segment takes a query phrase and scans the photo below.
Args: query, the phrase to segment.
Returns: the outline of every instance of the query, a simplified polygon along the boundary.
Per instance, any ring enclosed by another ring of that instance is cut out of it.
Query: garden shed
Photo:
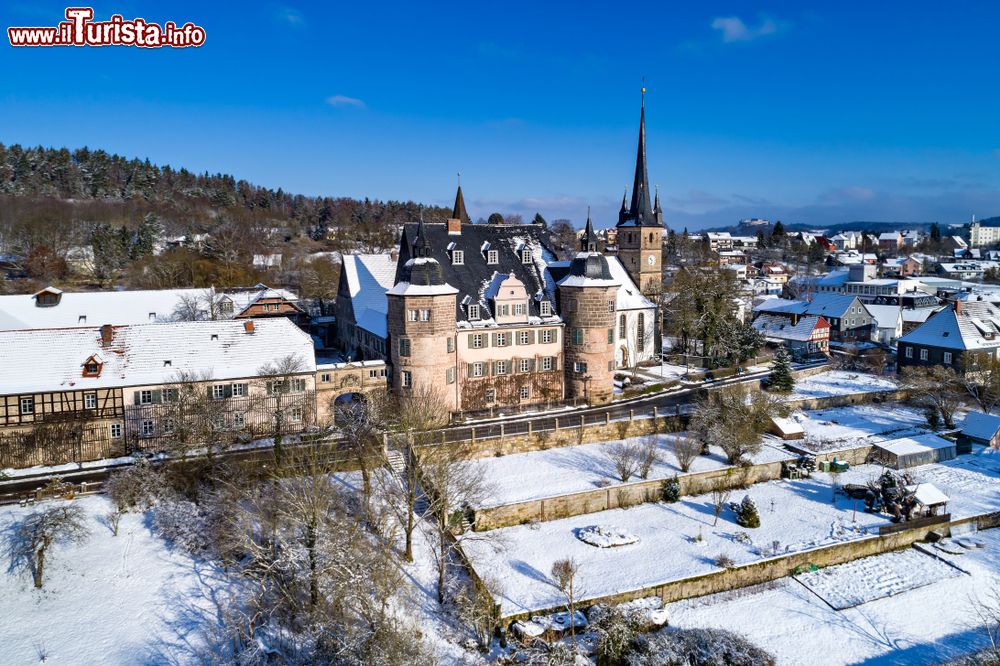
[[[957,442],[960,453],[971,453],[971,444],[978,444],[1000,448],[1000,416],[991,415],[980,412],[970,411],[966,416],[961,426]]]
[[[771,417],[771,421],[770,432],[783,440],[796,440],[803,439],[805,435],[804,430],[800,424],[792,418],[778,417]]]
[[[874,452],[881,462],[896,469],[904,469],[922,465],[950,460],[956,457],[956,446],[954,442],[932,433],[922,435],[895,439],[879,443],[874,445]]]

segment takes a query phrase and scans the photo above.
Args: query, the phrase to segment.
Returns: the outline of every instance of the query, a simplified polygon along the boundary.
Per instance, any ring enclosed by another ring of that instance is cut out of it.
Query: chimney
[[[962,302],[959,298],[955,300],[954,311],[958,314],[962,314]]]
[[[101,343],[102,347],[106,347],[110,345],[113,339],[113,327],[109,324],[105,324],[100,327]]]
[[[254,327],[254,323],[251,319],[244,322],[244,329],[246,334],[253,334],[255,330]]]
[[[399,249],[394,247],[390,252],[390,257],[393,262],[397,262],[399,254],[398,250]]]
[[[447,233],[450,234],[461,235],[461,227],[462,223],[460,219],[454,218],[447,220]]]

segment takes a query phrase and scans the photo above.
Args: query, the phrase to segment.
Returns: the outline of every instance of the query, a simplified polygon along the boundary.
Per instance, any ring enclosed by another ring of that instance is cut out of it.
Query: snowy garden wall
[[[487,530],[537,521],[543,522],[618,508],[624,508],[648,502],[656,502],[662,499],[664,479],[654,479],[628,483],[616,484],[601,488],[492,507],[475,509],[475,530]],[[781,475],[781,461],[774,461],[741,468],[731,467],[678,475],[681,495],[696,495],[710,492],[721,484],[728,488],[740,488],[754,483],[779,479]]]

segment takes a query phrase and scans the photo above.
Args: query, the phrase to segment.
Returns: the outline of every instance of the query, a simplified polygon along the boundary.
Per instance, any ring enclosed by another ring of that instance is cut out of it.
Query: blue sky
[[[651,184],[660,186],[669,225],[694,229],[755,216],[819,225],[856,220],[917,220],[954,222],[1000,214],[1000,51],[996,47],[1000,2],[881,2],[557,3],[249,3],[239,12],[223,3],[120,2],[94,4],[98,19],[118,13],[159,23],[191,21],[206,28],[207,43],[199,49],[72,48],[20,49],[0,45],[0,142],[101,148],[197,171],[228,172],[256,183],[307,194],[404,199],[450,204],[459,170],[473,217],[499,210],[581,221],[591,204],[597,224],[611,224],[634,164],[641,76],[647,79],[648,156]],[[0,1],[3,26],[54,25],[62,18],[64,3]]]

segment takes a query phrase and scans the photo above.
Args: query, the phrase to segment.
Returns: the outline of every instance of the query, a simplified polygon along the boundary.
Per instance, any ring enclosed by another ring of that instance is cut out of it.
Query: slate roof
[[[545,298],[551,302],[554,312],[556,307],[555,281],[546,269],[548,263],[555,260],[546,229],[539,225],[486,225],[462,224],[460,234],[448,234],[446,224],[425,223],[425,233],[429,247],[428,256],[440,264],[444,283],[458,290],[456,315],[459,322],[468,321],[467,306],[475,302],[481,306],[482,320],[492,320],[492,303],[488,302],[486,290],[497,274],[512,274],[525,285],[529,298],[529,318],[540,318],[539,301]],[[398,283],[403,275],[406,262],[411,259],[412,245],[417,236],[417,224],[404,224],[394,282]],[[487,264],[487,250],[498,250],[498,264]],[[452,263],[453,250],[461,250],[464,255],[462,264],[456,265]],[[532,260],[528,263],[522,263],[522,249],[530,249]],[[548,320],[559,321],[558,317]]]
[[[789,314],[821,315],[828,318],[832,317],[841,318],[849,314],[849,308],[858,300],[857,296],[832,293],[817,293],[811,301],[797,301],[781,299],[773,299],[760,304],[755,309],[759,312]]]
[[[986,301],[962,302],[962,313],[957,313],[953,307],[947,307],[928,318],[926,322],[900,338],[899,342],[959,350],[993,349],[1000,346],[1000,309]]]
[[[258,376],[260,366],[293,355],[300,361],[303,373],[316,370],[311,337],[285,317],[253,320],[254,334],[246,333],[244,322],[234,320],[145,324],[113,327],[113,340],[108,347],[102,346],[100,327],[93,327],[0,331],[0,367],[5,368],[0,390],[4,394],[131,386],[170,383],[183,371],[223,380]],[[82,364],[97,353],[105,364],[98,377],[82,377]]]

